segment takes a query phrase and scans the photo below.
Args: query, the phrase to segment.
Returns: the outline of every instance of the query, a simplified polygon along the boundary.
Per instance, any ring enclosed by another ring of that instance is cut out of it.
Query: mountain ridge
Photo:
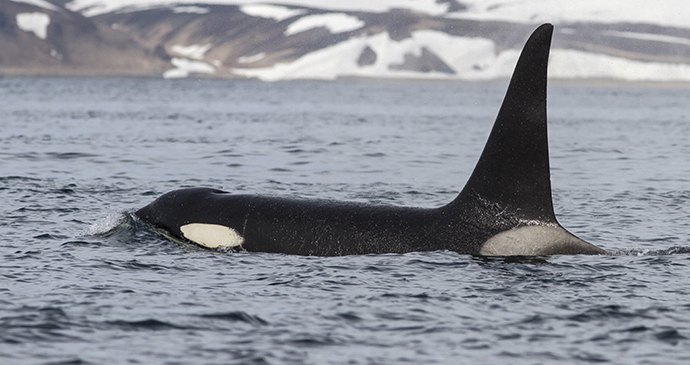
[[[334,79],[347,77],[396,78],[476,81],[508,78],[523,42],[537,24],[487,19],[469,19],[471,6],[456,0],[416,2],[416,8],[392,8],[382,12],[367,10],[333,10],[304,6],[314,2],[309,0],[292,0],[299,5],[269,5],[247,1],[220,0],[192,1],[142,0],[139,7],[115,8],[116,4],[132,4],[134,0],[115,2],[111,0],[2,0],[0,7],[0,75],[40,75],[176,77],[253,78],[269,81],[292,79]],[[649,23],[584,21],[557,24],[550,74],[554,79],[605,79],[635,81],[690,81],[690,29]],[[106,5],[116,10],[103,11]]]

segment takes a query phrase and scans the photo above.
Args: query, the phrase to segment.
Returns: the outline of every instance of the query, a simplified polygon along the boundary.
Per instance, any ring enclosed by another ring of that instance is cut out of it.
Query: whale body
[[[448,250],[464,254],[491,256],[577,254],[606,254],[604,250],[584,241],[569,232],[558,223],[553,209],[548,148],[546,103],[547,69],[553,25],[545,24],[535,30],[524,46],[487,143],[469,180],[455,200],[439,208],[399,207],[327,200],[297,199],[255,195],[237,195],[214,189],[196,188],[177,190],[165,194],[134,213],[138,218],[173,238],[211,248],[228,247],[249,251],[328,256]]]

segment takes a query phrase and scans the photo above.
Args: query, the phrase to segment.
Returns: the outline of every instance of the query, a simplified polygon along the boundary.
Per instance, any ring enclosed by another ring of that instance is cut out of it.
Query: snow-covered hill
[[[523,43],[538,23],[551,22],[556,25],[549,76],[559,79],[580,79],[587,78],[644,81],[690,81],[690,3],[679,0],[640,1],[548,0],[334,0],[272,0],[268,3],[243,0],[0,0],[0,74],[78,74],[143,75],[169,77],[203,76],[228,78],[253,77],[269,81],[291,79],[334,79],[342,77],[373,77],[466,80],[473,81],[509,77]]]

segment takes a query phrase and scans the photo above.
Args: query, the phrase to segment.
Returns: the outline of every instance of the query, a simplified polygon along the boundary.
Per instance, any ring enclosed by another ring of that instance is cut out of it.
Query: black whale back
[[[176,237],[207,247],[238,247],[250,251],[323,256],[439,250],[452,250],[460,253],[496,256],[515,255],[572,254],[582,253],[597,254],[606,252],[570,234],[557,223],[552,204],[546,119],[546,91],[548,58],[553,26],[546,24],[535,30],[523,49],[488,141],[468,182],[457,198],[447,205],[434,209],[382,206],[322,200],[305,200],[249,195],[235,195],[212,189],[182,189],[165,194],[135,213],[142,220]]]

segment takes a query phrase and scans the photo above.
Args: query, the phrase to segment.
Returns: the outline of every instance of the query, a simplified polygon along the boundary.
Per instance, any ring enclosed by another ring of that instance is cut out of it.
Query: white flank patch
[[[38,12],[32,13],[20,13],[16,15],[16,19],[17,25],[21,30],[28,32],[33,32],[39,39],[45,40],[47,36],[47,28],[50,22],[50,18],[47,14]]]
[[[172,9],[174,13],[184,13],[201,14],[205,14],[209,13],[210,9],[196,6],[179,6]]]
[[[40,7],[46,9],[56,11],[61,11],[59,10],[61,9],[45,0],[11,0],[11,1],[19,3],[24,3]]]
[[[480,255],[487,256],[512,256],[517,255],[530,256],[577,253],[591,251],[596,248],[581,240],[560,227],[543,225],[541,226],[525,226],[504,231],[488,239],[482,246],[480,250]]]
[[[322,14],[305,16],[290,24],[284,34],[288,36],[318,27],[325,27],[333,34],[351,31],[358,29],[364,26],[365,22],[356,17],[341,13],[334,13],[330,14]]]
[[[202,59],[207,51],[211,49],[211,45],[212,44],[208,43],[204,45],[194,45],[186,46],[174,45],[170,48],[172,52],[185,57],[196,59]]]
[[[285,7],[281,6],[257,4],[257,5],[251,4],[253,5],[244,5],[240,7],[240,10],[246,14],[252,16],[267,18],[277,20],[275,21],[280,21],[296,16],[306,13],[306,10],[300,9],[292,9]]]
[[[234,247],[242,245],[245,239],[235,230],[226,226],[211,224],[193,223],[180,227],[181,232],[183,233],[184,237],[198,244],[209,248],[230,247]]]
[[[263,52],[249,56],[246,56],[240,57],[236,60],[240,63],[251,63],[256,62],[264,58],[265,58],[266,54]]]

